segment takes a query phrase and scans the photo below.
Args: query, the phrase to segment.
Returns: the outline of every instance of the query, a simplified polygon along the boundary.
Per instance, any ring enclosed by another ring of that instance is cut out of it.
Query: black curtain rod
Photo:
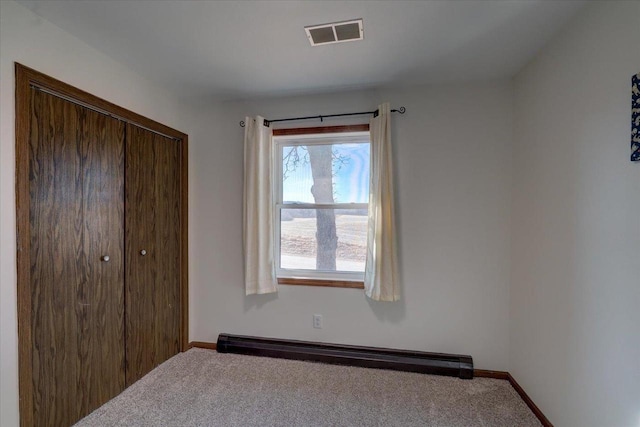
[[[375,111],[363,112],[347,113],[326,115],[322,115],[301,117],[280,119],[269,120],[265,119],[263,125],[269,127],[271,123],[279,122],[318,119],[322,122],[326,118],[338,117],[360,115],[373,115],[373,117],[377,117],[380,111],[376,110]],[[401,114],[404,114],[406,110],[404,106],[400,106],[399,109],[392,109],[391,112],[397,112]],[[245,127],[245,121],[240,121],[239,123],[241,127]]]

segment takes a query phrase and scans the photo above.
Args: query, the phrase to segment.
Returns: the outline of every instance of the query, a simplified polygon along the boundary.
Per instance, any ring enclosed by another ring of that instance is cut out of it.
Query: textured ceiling
[[[219,1],[24,1],[18,1],[44,18],[153,81],[186,98],[211,97],[234,99],[372,87],[460,82],[511,77],[527,63],[546,42],[585,4],[581,1],[477,1]],[[364,18],[364,41],[310,47],[303,26],[354,19]]]

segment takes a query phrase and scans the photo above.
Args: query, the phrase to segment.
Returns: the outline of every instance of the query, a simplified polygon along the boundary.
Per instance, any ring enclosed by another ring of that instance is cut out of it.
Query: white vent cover
[[[312,46],[315,46],[329,44],[352,41],[361,40],[363,39],[363,19],[356,19],[347,21],[325,24],[305,27],[305,31]]]

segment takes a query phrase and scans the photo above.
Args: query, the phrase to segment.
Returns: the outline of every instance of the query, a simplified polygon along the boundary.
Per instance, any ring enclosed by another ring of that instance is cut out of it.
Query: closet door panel
[[[132,384],[158,365],[179,352],[180,324],[180,278],[179,274],[180,238],[180,146],[176,141],[132,125],[128,125],[127,134],[126,175],[126,300],[126,338],[127,384]]]
[[[90,128],[85,129],[82,140],[84,144],[84,187],[83,191],[84,211],[84,236],[83,245],[87,254],[85,270],[88,278],[85,290],[85,306],[94,308],[83,312],[80,336],[88,338],[81,340],[81,351],[85,362],[78,380],[79,389],[89,391],[82,398],[90,412],[125,389],[124,302],[124,150],[125,124],[101,114],[86,110],[95,117]]]
[[[156,312],[156,323],[158,327],[157,357],[160,363],[180,352],[180,247],[181,237],[180,216],[181,206],[180,193],[181,189],[180,176],[180,142],[156,134],[155,141],[157,155],[156,182],[156,247],[159,248],[154,259],[156,263],[156,281],[158,288],[158,297],[162,309]]]
[[[29,141],[30,227],[31,314],[33,417],[36,425],[70,425],[124,389],[123,311],[112,308],[124,304],[122,221],[123,209],[123,162],[124,126],[119,122],[57,97],[32,89]],[[110,250],[110,263],[101,262],[98,254]]]
[[[156,251],[154,235],[156,226],[154,210],[155,198],[155,154],[152,134],[132,125],[127,125],[126,158],[126,193],[125,200],[126,294],[125,303],[126,335],[126,378],[127,386],[136,381],[155,366],[156,355],[155,344],[155,313],[158,303],[155,290],[155,263]],[[146,251],[146,255],[142,255],[142,250]]]

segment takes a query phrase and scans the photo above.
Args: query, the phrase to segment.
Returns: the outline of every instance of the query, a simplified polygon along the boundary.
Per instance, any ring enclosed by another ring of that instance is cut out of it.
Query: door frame
[[[89,93],[16,62],[15,67],[15,109],[16,205],[17,273],[17,301],[20,425],[33,426],[33,403],[31,323],[30,232],[29,152],[30,110],[30,87],[35,87],[80,105],[179,141],[181,149],[181,199],[180,278],[180,317],[181,321],[180,334],[180,351],[188,350],[188,136],[184,133],[133,112]]]

